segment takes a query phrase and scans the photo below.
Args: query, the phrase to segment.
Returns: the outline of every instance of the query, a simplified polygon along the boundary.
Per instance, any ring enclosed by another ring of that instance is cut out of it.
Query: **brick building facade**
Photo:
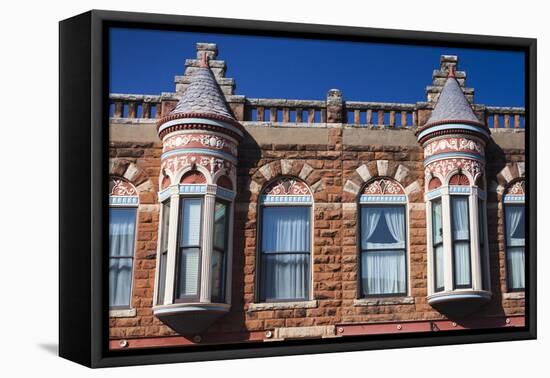
[[[110,347],[117,349],[236,342],[258,342],[302,338],[340,337],[386,333],[429,332],[454,329],[523,326],[525,306],[523,288],[525,171],[524,108],[490,107],[474,103],[474,89],[465,87],[466,73],[458,70],[458,57],[442,55],[439,68],[434,70],[425,101],[409,104],[348,101],[340,91],[332,88],[323,100],[254,99],[235,94],[235,80],[225,77],[225,62],[217,59],[217,45],[198,43],[196,59],[187,59],[185,74],[175,78],[176,92],[156,96],[111,94],[110,140],[111,272]]]

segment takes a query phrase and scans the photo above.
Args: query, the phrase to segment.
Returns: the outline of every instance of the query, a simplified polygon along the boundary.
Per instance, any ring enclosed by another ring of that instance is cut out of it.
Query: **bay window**
[[[480,186],[469,184],[474,181],[464,174],[458,173],[445,180],[437,180],[437,184],[428,185],[426,208],[428,231],[428,245],[431,252],[428,256],[428,303],[442,311],[450,311],[457,314],[475,310],[479,305],[488,301],[491,296],[489,288],[489,260],[488,256],[485,201],[486,195]]]

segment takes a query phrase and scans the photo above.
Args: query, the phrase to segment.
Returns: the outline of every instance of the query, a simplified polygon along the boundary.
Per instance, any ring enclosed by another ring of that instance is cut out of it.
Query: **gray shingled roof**
[[[466,121],[479,123],[478,119],[475,115],[470,104],[466,98],[456,79],[453,77],[449,77],[446,82],[442,90],[437,103],[432,113],[430,119],[425,123],[428,125],[435,123],[441,123],[446,120],[451,121]]]
[[[184,92],[176,107],[170,114],[194,113],[211,114],[217,116],[222,116],[227,118],[234,119],[226,103],[225,98],[219,87],[213,74],[208,67],[199,67],[193,74],[189,85]]]

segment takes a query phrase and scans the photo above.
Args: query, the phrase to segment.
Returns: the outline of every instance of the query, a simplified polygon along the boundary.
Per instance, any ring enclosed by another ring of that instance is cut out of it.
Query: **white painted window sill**
[[[391,305],[395,305],[414,304],[415,302],[414,297],[405,296],[407,297],[391,297],[369,298],[362,298],[354,300],[354,306],[372,306]]]
[[[109,317],[114,318],[136,317],[136,310],[135,308],[132,308],[128,309],[114,309],[109,311]]]
[[[310,301],[288,302],[275,302],[257,303],[253,303],[249,304],[248,311],[251,312],[255,311],[272,310],[298,309],[302,309],[317,308],[318,304],[317,300],[312,300]]]
[[[503,295],[503,299],[513,299],[511,300],[518,299],[524,299],[525,297],[525,293],[523,292],[510,292],[508,293],[504,293]]]

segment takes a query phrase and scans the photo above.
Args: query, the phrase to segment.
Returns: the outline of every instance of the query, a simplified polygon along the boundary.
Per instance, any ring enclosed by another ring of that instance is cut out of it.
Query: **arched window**
[[[359,199],[360,209],[360,292],[361,297],[380,296],[398,296],[407,294],[406,220],[407,209],[406,196],[402,187],[395,181],[383,178],[368,182]]]
[[[139,200],[136,188],[129,182],[121,178],[115,177],[111,177],[109,183],[110,190],[109,203],[109,298],[110,309],[125,309],[130,308],[131,304],[132,279],[134,252],[137,208],[138,208]]]
[[[259,297],[260,301],[270,302],[308,300],[310,296],[311,279],[310,266],[311,255],[312,195],[310,190],[304,182],[291,177],[286,177],[278,179],[266,186],[262,193],[260,200],[261,206],[259,256]]]
[[[522,180],[514,183],[509,187],[504,196],[505,232],[506,251],[507,283],[508,291],[521,291],[525,289],[525,224],[526,220],[525,215],[525,182]]]

